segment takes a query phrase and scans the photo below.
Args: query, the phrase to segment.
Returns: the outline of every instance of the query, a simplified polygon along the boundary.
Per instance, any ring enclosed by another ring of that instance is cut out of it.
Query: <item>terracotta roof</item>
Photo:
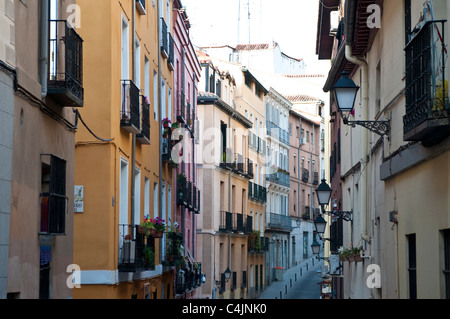
[[[236,46],[236,50],[238,51],[251,50],[266,50],[270,48],[269,44],[240,44]]]
[[[320,98],[315,97],[306,95],[284,95],[285,98],[292,103],[299,102],[313,102],[320,101]]]
[[[284,77],[293,78],[322,78],[326,76],[323,74],[285,74]]]

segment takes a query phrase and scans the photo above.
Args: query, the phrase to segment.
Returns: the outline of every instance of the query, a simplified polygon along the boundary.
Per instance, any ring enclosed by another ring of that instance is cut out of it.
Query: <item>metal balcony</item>
[[[141,95],[141,103],[142,107],[141,114],[141,132],[136,137],[137,141],[138,141],[142,144],[150,145],[150,106],[147,102],[145,97]]]
[[[149,258],[149,253],[150,249],[154,253],[154,239],[138,233],[137,229],[138,225],[127,225],[123,224],[119,226],[119,255],[118,268],[119,272],[137,272],[149,270],[153,270],[155,267],[154,255],[153,253],[153,258]]]
[[[130,133],[135,134],[141,134],[140,125],[140,101],[139,88],[135,85],[133,81],[129,80],[122,80],[121,91],[121,127]]]
[[[74,29],[69,26],[66,20],[49,20],[49,26],[50,30],[49,35],[49,51],[50,55],[48,79],[48,95],[52,97],[57,103],[63,106],[82,107],[84,103],[83,72],[83,39],[78,35]]]
[[[407,45],[405,49],[406,55],[406,87],[405,91],[406,99],[406,113],[403,119],[404,129],[404,141],[420,141],[431,145],[437,143],[450,135],[450,107],[448,97],[448,89],[446,85],[445,72],[447,59],[440,59],[442,65],[436,65],[438,60],[434,59],[435,53],[445,57],[446,48],[444,34],[444,25],[445,21],[428,21],[423,26]],[[441,45],[435,45],[434,38],[434,34],[435,30],[439,31],[443,38],[438,43]]]

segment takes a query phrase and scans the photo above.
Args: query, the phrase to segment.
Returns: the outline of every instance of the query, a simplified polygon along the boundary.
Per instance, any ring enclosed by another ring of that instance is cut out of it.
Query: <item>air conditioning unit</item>
[[[301,145],[305,145],[306,143],[306,139],[305,138],[301,138]]]
[[[124,240],[123,247],[123,262],[126,263],[134,263],[135,261],[135,241],[131,240]]]
[[[335,36],[338,30],[339,24],[340,23],[339,18],[339,11],[331,11],[330,14],[330,36]]]

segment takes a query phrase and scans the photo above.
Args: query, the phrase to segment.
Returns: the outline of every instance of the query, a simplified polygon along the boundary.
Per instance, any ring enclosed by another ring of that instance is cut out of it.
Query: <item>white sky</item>
[[[328,73],[330,61],[319,61],[315,53],[316,41],[318,8],[319,0],[181,0],[186,9],[192,27],[190,33],[193,44],[197,46],[218,45],[229,45],[234,46],[238,43],[243,44],[249,43],[249,35],[252,44],[276,41],[280,46],[283,53],[295,58],[304,58],[308,68],[307,73]],[[239,4],[240,6],[240,30],[239,35],[240,39],[238,42],[238,28]],[[250,30],[248,15],[248,2],[250,6]]]

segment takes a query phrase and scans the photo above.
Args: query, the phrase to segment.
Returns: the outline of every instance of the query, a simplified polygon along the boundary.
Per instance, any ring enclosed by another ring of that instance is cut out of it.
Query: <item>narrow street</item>
[[[321,275],[321,270],[323,265],[323,261],[319,261],[314,258],[314,261],[310,258],[293,268],[286,270],[283,276],[283,281],[273,281],[265,290],[259,299],[320,299],[320,289],[319,284],[322,280]]]

